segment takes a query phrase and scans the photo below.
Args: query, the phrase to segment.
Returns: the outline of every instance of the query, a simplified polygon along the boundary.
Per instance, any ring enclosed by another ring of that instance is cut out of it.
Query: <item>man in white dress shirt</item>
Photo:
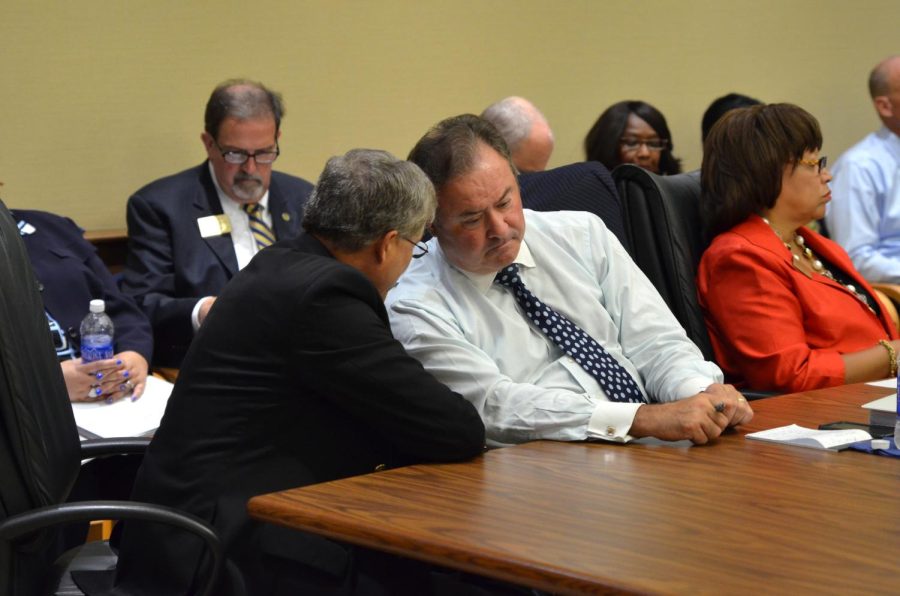
[[[289,239],[299,234],[304,205],[313,187],[308,181],[272,170],[279,153],[280,125],[284,110],[280,95],[257,82],[232,79],[217,86],[207,101],[204,130],[201,137],[208,159],[200,165],[153,182],[138,190],[128,201],[127,216],[129,239],[128,256],[122,290],[133,296],[151,322],[154,332],[154,366],[178,367],[192,339],[221,289],[261,248],[275,240]]]
[[[731,386],[721,384],[722,374],[716,365],[704,360],[655,290],[600,219],[585,212],[541,213],[523,210],[508,149],[494,127],[477,116],[465,115],[441,121],[420,140],[409,159],[421,167],[436,186],[439,201],[428,254],[414,262],[387,297],[393,333],[430,373],[472,402],[483,416],[490,445],[513,444],[535,439],[580,440],[594,438],[622,442],[649,436],[667,440],[688,439],[701,445],[716,437],[728,427],[751,420],[753,413],[745,399]],[[612,402],[605,387],[530,322],[510,289],[494,282],[496,273],[517,262],[523,283],[535,296],[585,330],[635,381],[644,403]]]
[[[831,183],[832,197],[826,215],[829,234],[848,252],[854,265],[867,280],[890,283],[900,283],[900,56],[893,56],[882,61],[870,72],[869,91],[876,111],[883,124],[879,130],[870,134],[842,155],[831,169],[833,179]]]

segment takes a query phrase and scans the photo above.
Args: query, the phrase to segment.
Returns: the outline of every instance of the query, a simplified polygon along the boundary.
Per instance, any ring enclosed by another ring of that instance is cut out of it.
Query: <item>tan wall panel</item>
[[[858,2],[764,0],[738,3],[686,0],[556,2],[461,0],[449,2],[280,1],[236,2],[38,1],[6,0],[0,13],[2,108],[0,115],[0,194],[10,206],[45,209],[71,216],[86,229],[122,228],[127,195],[149,180],[199,163],[205,157],[199,140],[204,102],[214,84],[235,75],[260,79],[284,94],[287,107],[279,169],[314,180],[327,157],[356,146],[381,147],[403,156],[427,127],[446,115],[479,110],[495,99],[512,93],[528,96],[544,110],[557,134],[557,147],[551,166],[581,160],[581,139],[602,109],[620,99],[645,99],[667,114],[678,154],[688,170],[700,165],[699,118],[711,99],[734,89],[769,101],[794,101],[820,118],[826,136],[824,151],[833,158],[877,125],[865,91],[866,73],[879,58],[900,51],[897,40],[900,5],[896,0]]]

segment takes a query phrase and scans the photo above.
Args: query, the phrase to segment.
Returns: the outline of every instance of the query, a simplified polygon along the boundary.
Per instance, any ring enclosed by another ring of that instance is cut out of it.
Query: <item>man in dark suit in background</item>
[[[243,80],[230,80],[219,85],[208,100],[205,115],[205,130],[201,136],[209,160],[196,167],[153,182],[137,191],[128,201],[127,212],[129,247],[123,287],[139,303],[153,325],[155,346],[153,365],[178,367],[192,339],[221,289],[260,249],[277,240],[295,237],[299,231],[302,209],[313,186],[305,180],[271,170],[279,154],[280,124],[284,111],[280,96],[259,83]]]
[[[426,593],[429,580],[421,566],[248,519],[245,502],[255,495],[417,462],[459,460],[477,455],[483,447],[484,429],[475,408],[432,377],[392,337],[383,300],[413,257],[426,254],[420,239],[435,210],[434,188],[419,168],[381,151],[355,150],[329,161],[307,206],[301,237],[277,243],[260,254],[227,285],[189,350],[160,427],[147,451],[132,497],[185,510],[215,525],[228,557],[238,566],[249,594]],[[122,539],[118,583],[127,594],[189,594],[198,568],[203,569],[202,546],[193,538],[166,526],[127,522]]]

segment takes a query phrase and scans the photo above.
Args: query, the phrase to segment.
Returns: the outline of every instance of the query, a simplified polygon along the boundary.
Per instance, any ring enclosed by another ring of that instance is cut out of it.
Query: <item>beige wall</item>
[[[509,93],[527,96],[544,109],[557,135],[557,147],[551,166],[581,160],[581,139],[602,109],[618,100],[634,98],[651,102],[667,115],[678,154],[688,170],[700,164],[699,120],[711,98],[735,90],[769,101],[792,101],[810,110],[823,123],[826,153],[833,158],[877,124],[864,87],[868,70],[880,58],[899,51],[900,2],[889,0],[847,2],[843,0],[730,2],[690,0],[615,1],[457,0],[448,2],[336,0],[232,2],[107,0],[4,0],[0,13],[0,178],[5,184],[0,195],[12,207],[44,209],[68,215],[88,230],[123,227],[127,195],[148,181],[199,163],[204,156],[199,138],[204,104],[212,87],[220,80],[240,75],[261,80],[284,93],[288,113],[283,125],[281,170],[314,180],[328,156],[359,146],[380,147],[404,156],[426,128],[444,116],[478,110]]]

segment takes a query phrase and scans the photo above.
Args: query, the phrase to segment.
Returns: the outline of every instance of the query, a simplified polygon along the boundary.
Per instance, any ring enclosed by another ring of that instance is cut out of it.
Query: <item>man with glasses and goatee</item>
[[[135,298],[153,324],[155,345],[153,365],[177,367],[220,290],[261,249],[278,240],[292,238],[299,233],[303,207],[313,187],[305,180],[273,171],[273,164],[279,155],[280,122],[284,112],[281,96],[259,83],[246,80],[230,80],[218,85],[210,97],[205,110],[205,131],[200,135],[209,160],[199,166],[155,181],[137,191],[128,201],[127,212],[129,242],[128,259],[122,288]]]

